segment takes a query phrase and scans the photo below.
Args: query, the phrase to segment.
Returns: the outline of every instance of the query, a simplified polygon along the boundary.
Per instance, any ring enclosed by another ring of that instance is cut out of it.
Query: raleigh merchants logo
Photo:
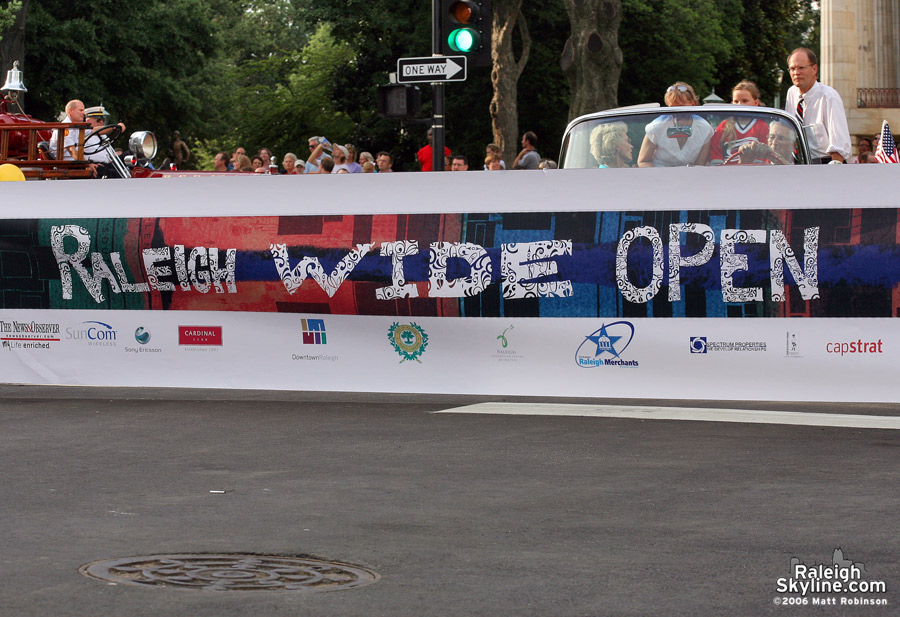
[[[108,324],[97,321],[84,321],[79,328],[66,327],[66,340],[84,341],[89,346],[99,347],[102,346],[117,346],[117,331]]]
[[[884,581],[869,581],[862,578],[865,567],[862,563],[844,559],[842,548],[836,548],[833,553],[832,564],[827,566],[823,564],[809,566],[802,563],[795,557],[790,560],[790,576],[776,579],[776,593],[790,595],[774,597],[773,603],[777,605],[838,605],[843,606],[888,605],[887,598],[874,597],[870,594],[886,594],[886,586]]]
[[[692,336],[690,339],[690,354],[706,354],[712,352],[765,352],[767,348],[766,342],[762,341],[709,341],[707,337],[699,336]]]
[[[223,331],[222,326],[178,326],[178,339],[179,345],[184,346],[204,347],[213,346],[223,346]]]
[[[10,350],[17,349],[51,349],[51,343],[60,341],[60,325],[56,323],[20,322],[14,320],[10,322],[0,320],[0,339],[3,347]]]
[[[639,367],[638,360],[624,360],[621,356],[633,340],[635,331],[633,324],[627,321],[618,321],[602,325],[600,329],[587,336],[575,352],[575,361],[578,366],[584,368],[594,368],[604,366],[629,367]]]
[[[390,328],[388,333],[388,337],[394,350],[401,356],[401,363],[410,360],[414,360],[420,363],[419,357],[423,354],[428,343],[428,336],[420,326],[414,323],[406,325],[401,325],[395,321]]]
[[[305,345],[323,345],[327,344],[326,338],[325,321],[322,319],[301,319],[302,333],[302,343]]]

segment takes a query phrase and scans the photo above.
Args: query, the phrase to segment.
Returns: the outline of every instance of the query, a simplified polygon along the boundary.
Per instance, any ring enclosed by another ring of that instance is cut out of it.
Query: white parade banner
[[[30,204],[8,210],[0,220],[0,368],[6,383],[516,395],[583,397],[894,402],[900,398],[900,385],[893,376],[900,351],[898,319],[900,278],[898,172],[878,166],[800,168],[605,170],[557,170],[527,173],[410,174],[291,177],[242,176],[89,182],[23,182],[1,184],[3,204]],[[729,209],[733,186],[765,186],[765,196]],[[804,185],[804,207],[798,207],[796,190]]]

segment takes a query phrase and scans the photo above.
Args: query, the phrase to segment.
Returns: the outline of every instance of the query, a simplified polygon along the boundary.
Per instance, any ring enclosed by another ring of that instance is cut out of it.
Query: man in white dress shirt
[[[818,67],[816,55],[812,50],[805,48],[797,48],[788,57],[789,72],[793,83],[787,93],[785,110],[795,115],[802,125],[812,125],[817,143],[809,143],[812,163],[843,163],[851,154],[851,144],[844,106],[838,91],[818,81]]]

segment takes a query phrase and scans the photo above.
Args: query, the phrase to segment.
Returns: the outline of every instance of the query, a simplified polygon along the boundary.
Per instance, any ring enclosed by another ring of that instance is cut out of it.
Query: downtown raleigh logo
[[[634,339],[635,333],[634,325],[627,321],[617,321],[604,324],[597,330],[586,336],[576,351],[575,356],[575,363],[582,368],[614,367],[621,368],[634,368],[639,366],[638,360],[634,359],[623,358],[624,353]]]
[[[327,345],[327,337],[325,319],[315,319],[301,318],[301,341],[303,345],[322,346]],[[297,361],[317,361],[335,362],[339,359],[337,355],[319,354],[304,354],[292,353],[292,360]]]

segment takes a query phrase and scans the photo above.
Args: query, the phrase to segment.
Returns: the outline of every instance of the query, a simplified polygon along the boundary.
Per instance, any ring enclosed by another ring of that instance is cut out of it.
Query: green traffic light
[[[479,37],[477,31],[470,28],[459,28],[452,31],[448,37],[448,43],[452,50],[462,53],[469,53],[479,45]]]

